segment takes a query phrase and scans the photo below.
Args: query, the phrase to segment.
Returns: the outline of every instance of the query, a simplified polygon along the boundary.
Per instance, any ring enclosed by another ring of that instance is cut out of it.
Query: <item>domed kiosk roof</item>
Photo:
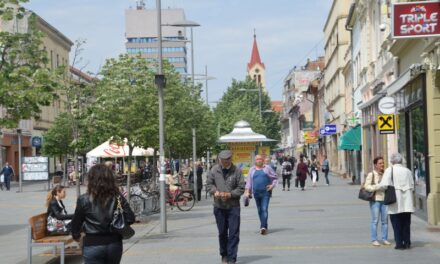
[[[269,139],[265,136],[261,134],[255,133],[252,129],[249,123],[243,120],[242,120],[235,123],[233,131],[230,133],[220,137],[218,141],[219,143],[250,142],[268,142],[275,141],[277,140]]]

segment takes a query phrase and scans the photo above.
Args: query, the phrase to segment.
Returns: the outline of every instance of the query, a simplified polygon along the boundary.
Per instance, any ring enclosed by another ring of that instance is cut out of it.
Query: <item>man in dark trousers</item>
[[[6,162],[4,167],[2,169],[0,173],[4,175],[4,182],[7,190],[9,191],[10,189],[10,183],[11,179],[14,175],[14,171],[13,170],[10,166],[8,162]]]
[[[219,164],[214,165],[208,175],[207,182],[207,188],[212,195],[214,195],[214,213],[218,229],[219,235],[220,252],[222,263],[236,263],[238,249],[240,230],[240,197],[243,195],[245,187],[245,181],[240,169],[232,164],[232,152],[228,150],[223,150],[218,154]]]

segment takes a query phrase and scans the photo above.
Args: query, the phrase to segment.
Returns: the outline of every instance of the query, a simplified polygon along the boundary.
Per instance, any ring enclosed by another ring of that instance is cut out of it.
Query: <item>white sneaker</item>
[[[389,241],[385,240],[383,240],[383,244],[389,246],[387,245],[391,245],[391,243]]]
[[[374,246],[380,246],[380,243],[376,240],[377,241],[373,241],[372,244]]]

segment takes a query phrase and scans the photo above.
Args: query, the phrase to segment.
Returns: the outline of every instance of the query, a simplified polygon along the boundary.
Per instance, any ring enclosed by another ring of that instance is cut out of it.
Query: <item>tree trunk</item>
[[[127,183],[127,201],[130,202],[131,195],[130,191],[131,187],[131,172],[132,156],[133,148],[130,143],[129,145],[128,143],[129,147],[128,165]]]

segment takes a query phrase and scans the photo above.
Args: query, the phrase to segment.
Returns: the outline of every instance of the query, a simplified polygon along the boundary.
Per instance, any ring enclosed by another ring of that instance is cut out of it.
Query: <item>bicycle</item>
[[[178,209],[182,211],[188,211],[192,209],[194,207],[195,203],[195,197],[192,190],[182,190],[182,185],[180,184],[173,184],[178,187],[175,191],[171,191],[168,187],[167,192],[166,202],[171,206],[177,206]]]

